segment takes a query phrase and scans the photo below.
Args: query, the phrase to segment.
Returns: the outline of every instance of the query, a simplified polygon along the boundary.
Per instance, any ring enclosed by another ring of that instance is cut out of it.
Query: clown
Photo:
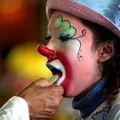
[[[64,89],[64,97],[74,97],[73,104],[73,108],[80,110],[81,115],[81,119],[94,120],[115,120],[120,119],[119,116],[120,112],[118,108],[120,108],[119,102],[120,98],[119,92],[120,84],[120,47],[119,49],[120,41],[120,0],[113,1],[115,0],[105,0],[107,1],[100,0],[99,3],[97,1],[81,0],[47,0],[46,10],[49,23],[47,27],[48,31],[47,33],[46,40],[48,40],[48,44],[46,46],[42,45],[37,46],[40,53],[48,58],[47,67],[52,71],[53,75],[58,75],[58,79],[53,84],[61,85]],[[79,120],[80,120],[80,115],[79,118],[73,118]]]

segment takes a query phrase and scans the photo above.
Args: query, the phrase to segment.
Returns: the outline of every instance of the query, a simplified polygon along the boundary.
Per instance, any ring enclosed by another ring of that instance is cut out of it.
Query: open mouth
[[[57,60],[55,60],[51,62],[47,63],[47,67],[51,70],[52,74],[55,75],[57,74],[59,77],[53,84],[59,85],[64,81],[65,77],[65,69],[63,65],[60,61],[56,59]]]

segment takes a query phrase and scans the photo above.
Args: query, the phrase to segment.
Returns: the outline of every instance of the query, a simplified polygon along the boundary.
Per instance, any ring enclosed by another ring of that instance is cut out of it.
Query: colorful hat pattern
[[[54,10],[58,10],[66,12],[72,14],[76,16],[90,21],[101,25],[109,29],[110,30],[119,37],[120,37],[120,0],[47,0],[46,9],[46,11],[48,19],[50,18]]]

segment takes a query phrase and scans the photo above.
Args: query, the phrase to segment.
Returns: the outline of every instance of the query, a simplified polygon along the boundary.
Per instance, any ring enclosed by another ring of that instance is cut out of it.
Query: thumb
[[[54,75],[48,80],[44,79],[38,80],[36,84],[42,87],[47,87],[54,83],[59,77],[58,75]]]
[[[58,80],[59,78],[60,77],[56,74],[57,75],[53,75],[49,80],[50,83],[52,84]]]

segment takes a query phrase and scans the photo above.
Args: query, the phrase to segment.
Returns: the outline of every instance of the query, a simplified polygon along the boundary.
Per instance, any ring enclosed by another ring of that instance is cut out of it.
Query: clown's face
[[[101,77],[100,67],[97,62],[98,58],[98,54],[97,50],[95,50],[93,43],[92,34],[91,30],[86,27],[81,23],[79,18],[76,17],[66,13],[59,11],[55,11],[57,12],[54,12],[48,25],[48,31],[46,39],[48,40],[48,43],[45,49],[48,51],[45,55],[49,58],[47,64],[50,68],[53,73],[53,74],[57,74],[61,77],[60,78],[55,84],[62,85],[65,91],[64,95],[69,97],[71,96],[75,96],[81,93],[89,88],[98,81]]]

